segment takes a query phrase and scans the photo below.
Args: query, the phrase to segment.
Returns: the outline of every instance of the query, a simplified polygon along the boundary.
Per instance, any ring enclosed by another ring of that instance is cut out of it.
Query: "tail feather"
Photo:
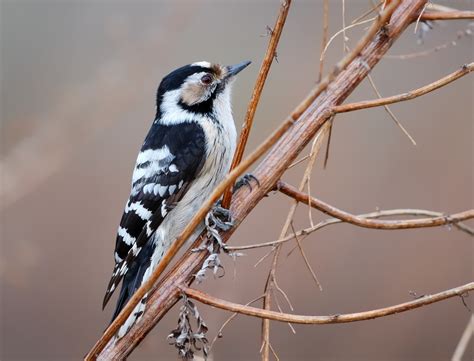
[[[115,319],[126,304],[143,282],[145,273],[150,267],[153,252],[155,247],[153,242],[148,242],[148,244],[144,247],[131,267],[125,275],[123,279],[121,291],[119,295],[114,313],[112,318],[112,322]]]
[[[159,238],[152,237],[143,248],[131,266],[123,277],[122,287],[118,298],[116,307],[111,322],[115,319],[136,291],[143,283],[147,281],[153,272],[156,266],[161,260],[170,243],[166,242]],[[141,317],[145,309],[148,294],[145,294],[144,296],[118,331],[117,338],[123,337],[137,320]]]

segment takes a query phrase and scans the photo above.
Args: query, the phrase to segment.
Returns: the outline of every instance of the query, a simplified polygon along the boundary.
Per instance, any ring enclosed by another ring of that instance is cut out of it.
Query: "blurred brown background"
[[[234,87],[234,114],[239,128],[266,45],[265,26],[274,24],[280,1],[1,1],[1,265],[1,360],[78,360],[87,352],[109,322],[112,306],[101,312],[101,302],[113,265],[113,251],[116,228],[128,193],[134,159],[154,116],[154,93],[161,78],[175,67],[204,59],[227,64],[252,59],[254,64],[240,76]],[[362,213],[377,209],[420,208],[453,213],[473,207],[473,78],[468,76],[420,99],[391,106],[419,144],[414,148],[381,107],[336,117],[329,166],[323,171],[320,163],[312,176],[312,194],[349,212]],[[279,282],[291,298],[296,313],[318,315],[363,311],[411,300],[409,292],[432,293],[473,281],[473,239],[450,227],[404,231],[378,231],[337,224],[315,233],[304,244],[325,291],[318,292],[298,252],[285,257],[292,244],[287,245],[278,274]],[[370,321],[342,325],[296,326],[295,336],[286,324],[272,323],[271,342],[282,360],[449,360],[470,316],[460,299],[455,298],[414,311]],[[294,1],[278,50],[278,62],[273,65],[262,99],[248,149],[253,149],[274,129],[313,86],[317,77],[321,32],[322,1]],[[466,35],[454,45],[433,54],[408,60],[383,59],[371,74],[383,95],[391,95],[427,84],[473,60],[473,41]],[[225,256],[227,275],[220,279],[209,278],[199,287],[225,299],[245,303],[261,294],[270,260],[254,269],[254,264],[267,250],[250,251],[235,263]],[[290,202],[286,197],[275,193],[261,203],[232,238],[232,244],[246,244],[277,239]],[[261,321],[241,315],[226,329],[214,349],[214,360],[255,360],[259,358]],[[471,26],[465,21],[437,23],[419,46],[411,26],[389,53],[402,54],[425,50],[457,39],[457,34]],[[176,325],[176,314],[174,309],[132,354],[131,360],[176,360],[176,351],[167,344],[166,336]],[[199,305],[213,337],[229,314]],[[370,7],[370,0],[346,1],[347,24]],[[330,35],[341,28],[341,1],[330,1]],[[342,56],[342,38],[335,40],[328,53],[326,69]],[[376,97],[366,80],[348,100],[370,99]],[[284,179],[298,184],[304,164],[290,170]],[[473,10],[472,1],[443,1],[442,4]],[[296,227],[308,226],[307,210],[301,206]],[[346,33],[354,45],[364,27]],[[473,340],[464,360],[473,359]],[[325,218],[313,211],[315,221]],[[466,300],[473,307],[472,296]]]

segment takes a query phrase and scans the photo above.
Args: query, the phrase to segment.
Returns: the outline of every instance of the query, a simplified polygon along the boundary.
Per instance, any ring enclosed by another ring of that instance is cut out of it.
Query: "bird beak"
[[[226,76],[227,78],[232,77],[236,75],[250,64],[251,64],[251,61],[246,61],[233,65],[227,66],[227,74]]]

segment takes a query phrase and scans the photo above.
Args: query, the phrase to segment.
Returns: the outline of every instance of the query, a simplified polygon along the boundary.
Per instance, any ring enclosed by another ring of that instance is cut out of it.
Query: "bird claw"
[[[253,180],[258,184],[256,185],[260,187],[260,183],[258,179],[253,174],[249,173],[248,173],[244,175],[235,183],[233,190],[233,192],[237,191],[239,189],[243,186],[247,186],[250,190],[251,192],[253,189],[251,183],[252,179]]]
[[[221,204],[216,204],[209,212],[206,218],[206,226],[209,230],[209,228],[216,229],[222,231],[226,231],[230,229],[234,225],[231,214],[230,210],[224,208],[219,205]]]

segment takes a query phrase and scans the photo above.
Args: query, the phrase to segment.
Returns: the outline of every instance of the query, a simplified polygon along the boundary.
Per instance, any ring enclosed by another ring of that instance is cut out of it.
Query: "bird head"
[[[208,115],[212,113],[215,106],[220,103],[228,102],[230,91],[230,85],[237,74],[250,64],[250,60],[238,64],[227,66],[201,61],[184,66],[175,70],[163,78],[158,89],[157,98],[157,112],[156,119],[161,119],[165,123],[174,123],[174,120],[179,121],[184,121],[183,116],[191,117],[193,114]]]

